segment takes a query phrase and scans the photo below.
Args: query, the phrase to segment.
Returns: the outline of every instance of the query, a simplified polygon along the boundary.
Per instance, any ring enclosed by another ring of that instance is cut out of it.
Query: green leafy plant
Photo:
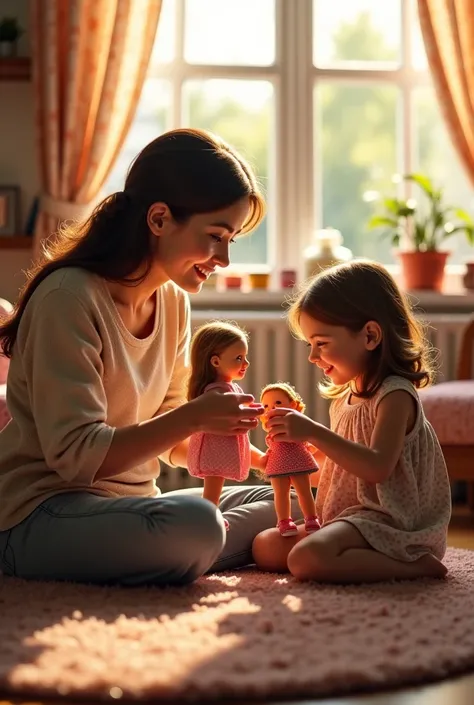
[[[383,198],[381,211],[371,217],[368,223],[368,229],[383,229],[382,235],[390,237],[392,244],[396,247],[400,246],[400,241],[406,240],[411,243],[415,251],[437,251],[442,241],[456,233],[463,233],[470,244],[474,246],[474,220],[465,210],[454,206],[444,206],[443,201],[443,190],[435,187],[428,177],[420,173],[406,174],[403,178],[416,184],[421,190],[424,198],[420,208],[416,199]]]
[[[17,41],[19,37],[23,34],[23,30],[20,25],[17,19],[13,17],[3,17],[0,21],[0,42],[13,42]]]

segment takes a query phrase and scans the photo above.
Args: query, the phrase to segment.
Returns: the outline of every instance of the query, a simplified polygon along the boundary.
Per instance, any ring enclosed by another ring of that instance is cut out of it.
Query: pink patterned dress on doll
[[[307,442],[276,442],[267,436],[266,443],[269,449],[265,473],[268,478],[280,476],[289,476],[302,473],[313,473],[319,468],[313,456],[309,450]]]
[[[202,432],[191,435],[188,451],[188,471],[193,477],[203,478],[211,476],[216,476],[240,482],[246,480],[249,474],[250,466],[250,444],[248,434],[240,434],[233,436],[224,436]],[[243,390],[235,383],[223,383],[213,383],[206,386],[203,393],[215,388],[219,388],[229,392],[242,394]]]

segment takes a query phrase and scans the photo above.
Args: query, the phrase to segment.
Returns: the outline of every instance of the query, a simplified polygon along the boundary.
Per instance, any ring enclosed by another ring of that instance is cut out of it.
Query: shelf
[[[0,81],[29,81],[31,77],[31,59],[28,57],[9,57],[7,58],[0,58]]]
[[[0,235],[0,249],[31,249],[33,242],[33,237],[29,236],[20,235],[8,236],[4,236]]]
[[[292,289],[277,290],[229,291],[217,290],[207,286],[198,293],[191,296],[191,303],[194,311],[219,311],[223,310],[234,311],[259,311],[263,310],[276,312],[281,317],[286,307],[287,298],[292,295]],[[451,316],[474,311],[474,292],[443,293],[428,291],[414,291],[408,293],[416,308],[429,312],[445,313]]]

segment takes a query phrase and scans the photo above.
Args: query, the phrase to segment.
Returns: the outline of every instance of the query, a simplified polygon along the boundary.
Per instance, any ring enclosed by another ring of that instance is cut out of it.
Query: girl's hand
[[[256,403],[253,395],[227,392],[222,393],[216,390],[212,390],[198,397],[189,403],[193,410],[198,431],[222,435],[229,435],[244,434],[258,426],[258,417],[264,412],[263,405]]]
[[[300,412],[289,408],[278,408],[270,412],[268,416],[268,431],[270,436],[277,442],[301,442],[306,441],[314,435],[315,423],[309,418]]]

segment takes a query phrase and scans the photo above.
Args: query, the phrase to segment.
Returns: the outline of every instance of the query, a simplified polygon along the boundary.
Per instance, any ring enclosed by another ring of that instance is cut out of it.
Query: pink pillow
[[[420,390],[420,397],[426,417],[433,426],[441,445],[473,445],[474,441],[474,380],[454,380],[434,385],[426,389]]]

